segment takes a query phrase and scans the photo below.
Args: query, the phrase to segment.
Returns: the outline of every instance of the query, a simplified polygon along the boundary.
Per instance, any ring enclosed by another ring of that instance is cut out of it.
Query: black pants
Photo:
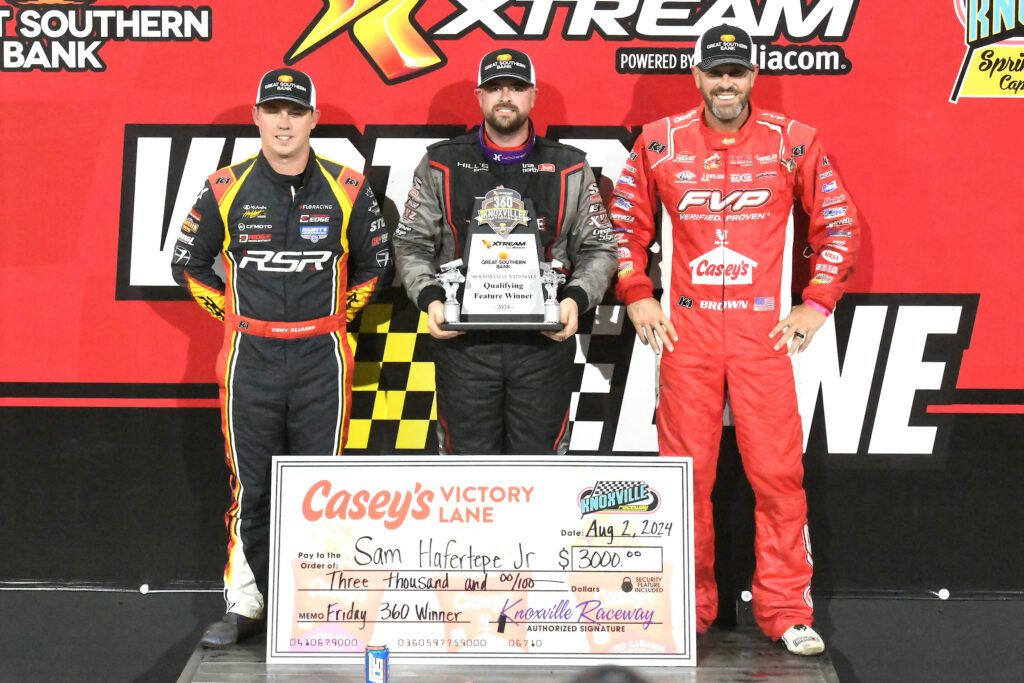
[[[232,504],[225,517],[228,533],[228,560],[224,575],[227,609],[253,618],[262,614],[268,589],[271,463],[274,455],[340,455],[348,422],[351,385],[351,355],[344,332],[287,340],[259,337],[235,331],[228,333],[218,363],[226,457],[231,473]]]
[[[437,397],[438,435],[441,454],[536,454],[563,453],[567,452],[570,433],[568,415],[572,392],[577,384],[574,361],[576,341],[554,342],[534,331],[501,336],[470,333],[450,340],[432,340]]]

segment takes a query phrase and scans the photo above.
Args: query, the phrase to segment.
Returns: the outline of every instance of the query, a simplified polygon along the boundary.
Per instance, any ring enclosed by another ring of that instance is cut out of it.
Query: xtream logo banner
[[[98,54],[107,41],[207,41],[211,39],[211,7],[102,6],[89,8],[96,0],[8,0],[9,7],[0,7],[0,45],[2,49],[2,71],[106,71],[106,65]]]
[[[448,60],[436,41],[454,40],[479,30],[500,41],[547,39],[558,28],[564,40],[585,41],[598,36],[604,40],[677,42],[694,41],[708,27],[727,22],[745,27],[757,43],[755,60],[762,72],[777,74],[847,74],[852,67],[841,46],[820,44],[843,42],[849,37],[859,0],[562,0],[449,0],[456,10],[425,31],[415,20],[415,14],[429,0],[323,0],[325,5],[283,59],[292,65],[339,35],[348,34],[383,80],[392,84],[415,78],[443,66]],[[676,73],[691,66],[693,47],[623,47],[616,51],[615,68],[620,73]],[[570,8],[564,19],[555,18],[558,7]],[[782,47],[770,43],[782,36],[791,44]]]

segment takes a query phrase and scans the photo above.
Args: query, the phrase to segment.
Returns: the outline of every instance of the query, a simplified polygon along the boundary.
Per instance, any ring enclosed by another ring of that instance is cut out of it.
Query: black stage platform
[[[655,667],[634,669],[644,680],[654,683],[673,681],[711,683],[776,680],[791,683],[838,683],[839,679],[826,652],[819,657],[799,657],[791,655],[781,646],[770,643],[757,629],[713,630],[698,639],[698,667]],[[257,683],[361,683],[365,681],[362,666],[279,665],[267,666],[265,662],[265,640],[257,638],[250,643],[223,650],[208,650],[197,646],[177,683],[226,683],[243,681]],[[497,666],[404,666],[392,659],[390,681],[426,681],[437,683],[569,683],[588,669],[579,667]]]

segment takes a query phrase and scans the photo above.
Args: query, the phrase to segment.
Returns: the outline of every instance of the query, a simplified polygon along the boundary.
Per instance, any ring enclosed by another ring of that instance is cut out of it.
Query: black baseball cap
[[[743,29],[733,25],[723,24],[706,30],[698,39],[695,49],[694,62],[700,70],[706,72],[717,66],[727,64],[737,64],[751,70],[755,68],[752,61],[753,53],[753,45],[750,35]]]
[[[297,70],[288,68],[280,68],[269,71],[261,78],[256,101],[257,105],[273,100],[285,100],[297,103],[311,110],[316,110],[316,91],[311,79],[306,73]]]
[[[514,78],[534,86],[536,80],[533,65],[529,56],[523,52],[512,49],[498,49],[487,54],[482,58],[479,67],[478,86],[482,86],[488,81],[502,77]]]

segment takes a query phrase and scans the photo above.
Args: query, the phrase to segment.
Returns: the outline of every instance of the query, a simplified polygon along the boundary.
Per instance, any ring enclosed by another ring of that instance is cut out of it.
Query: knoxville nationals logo
[[[555,25],[558,7],[569,6],[560,33],[565,40],[590,40],[595,33],[605,40],[674,42],[693,41],[707,28],[726,22],[744,26],[758,43],[755,60],[765,73],[846,74],[852,67],[841,48],[833,45],[764,45],[781,37],[792,43],[805,43],[811,40],[838,42],[848,39],[859,0],[600,0],[448,0],[456,9],[427,30],[416,21],[416,13],[430,0],[323,0],[323,7],[283,59],[292,65],[339,35],[347,33],[385,83],[392,84],[414,78],[446,65],[447,59],[435,41],[456,40],[478,29],[499,41],[547,39]],[[616,54],[616,69],[621,73],[677,73],[692,63],[692,48],[622,48]]]
[[[19,11],[0,6],[0,44],[2,48],[2,71],[106,71],[106,65],[98,54],[107,41],[210,41],[212,34],[212,9],[208,7],[126,6],[108,6],[90,7],[96,0],[7,0]]]

